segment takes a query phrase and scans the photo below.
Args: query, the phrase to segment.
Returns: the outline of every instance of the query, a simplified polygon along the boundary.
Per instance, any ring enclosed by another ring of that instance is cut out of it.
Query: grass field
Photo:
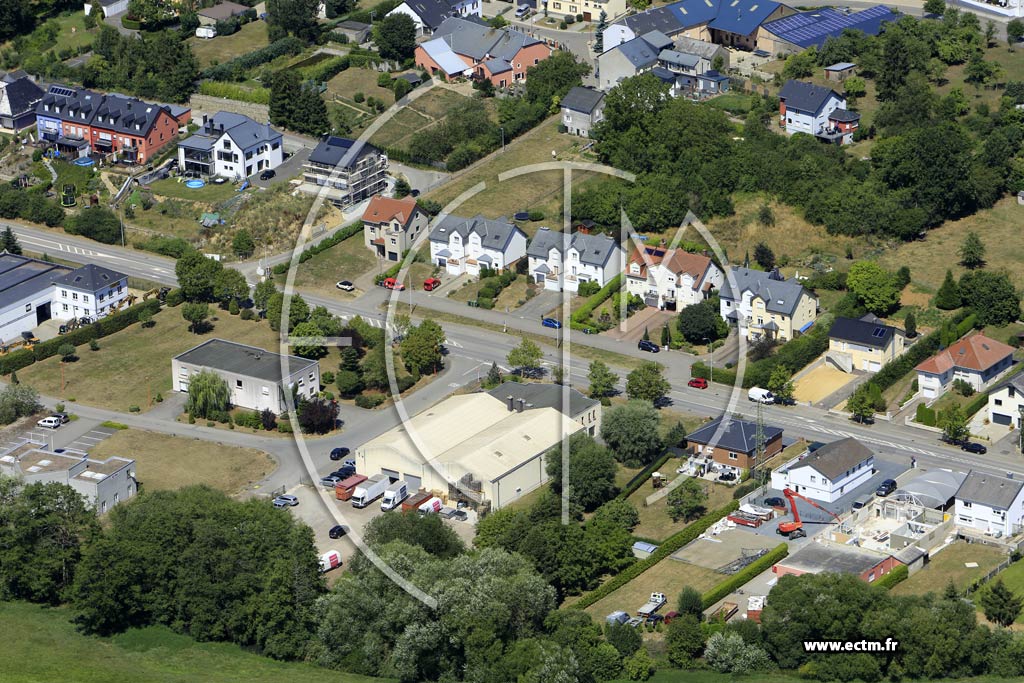
[[[469,100],[464,95],[444,87],[435,87],[410,103],[389,120],[371,137],[370,142],[378,146],[405,148],[413,135],[426,127],[444,119],[453,108]],[[385,97],[385,102],[390,103]]]
[[[134,458],[137,465],[136,476],[146,490],[171,490],[191,485],[205,484],[229,494],[233,494],[261,480],[273,470],[275,465],[271,457],[261,451],[220,444],[214,442],[132,429],[119,431],[96,445],[90,453],[92,457],[105,458],[113,455]]]
[[[931,592],[941,593],[949,581],[953,581],[958,589],[963,590],[974,580],[981,577],[1002,561],[1007,555],[998,549],[978,544],[955,543],[935,554],[927,566],[893,588],[892,593],[899,595],[918,595]],[[975,568],[967,568],[963,564],[975,561],[979,566]]]
[[[0,602],[0,620],[5,626],[3,680],[7,683],[33,683],[62,680],[80,683],[180,683],[203,680],[221,683],[278,683],[284,679],[294,683],[322,683],[328,679],[337,683],[365,683],[382,680],[318,668],[308,664],[280,662],[248,652],[235,645],[216,643],[200,643],[162,627],[135,629],[108,639],[81,635],[71,621],[74,615],[69,608],[46,608],[21,602]]]
[[[203,187],[194,189],[187,187],[184,182],[180,182],[175,178],[167,178],[153,182],[149,186],[154,194],[163,197],[175,198],[189,201],[202,202],[213,204],[225,201],[235,195],[238,187],[231,183],[216,184],[208,183]]]
[[[659,539],[666,539],[688,526],[689,522],[683,520],[673,521],[668,510],[667,496],[656,501],[650,506],[644,506],[645,499],[654,493],[652,481],[647,481],[627,499],[637,509],[641,522],[633,531],[634,535],[644,538]],[[732,499],[732,488],[721,484],[701,481],[709,496],[705,504],[707,509],[716,509],[725,505]],[[675,477],[674,470],[678,465],[676,460],[670,460],[662,470],[671,478]]]
[[[663,611],[674,609],[674,604],[684,587],[689,586],[703,593],[724,579],[723,575],[712,570],[668,557],[641,574],[631,581],[584,610],[596,619],[603,621],[604,617],[614,611],[622,610],[632,614],[647,601],[651,593],[657,591],[665,593],[670,603]]]
[[[268,24],[264,21],[254,21],[245,25],[236,33],[229,36],[221,36],[211,39],[201,39],[194,36],[186,39],[202,68],[208,67],[216,63],[223,63],[242,54],[255,51],[269,44],[268,31]]]
[[[134,405],[147,409],[157,393],[167,394],[172,390],[171,358],[211,338],[222,338],[271,350],[278,350],[278,337],[265,322],[245,321],[224,311],[216,310],[212,330],[202,335],[191,334],[179,308],[166,309],[154,316],[155,326],[146,329],[137,324],[99,341],[101,349],[94,352],[83,346],[78,349],[79,361],[63,364],[65,387],[61,390],[61,359],[55,356],[18,371],[20,380],[46,395],[57,396],[104,408],[123,411]]]
[[[997,575],[997,578],[1002,580],[1006,587],[1019,597],[1024,597],[1024,563],[1020,562],[1016,562],[1005,569]],[[1016,624],[1024,624],[1024,613],[1016,619]],[[981,597],[979,594],[985,590],[984,587],[976,597],[975,602]],[[990,581],[985,587],[992,585]]]
[[[345,292],[336,288],[336,283],[341,280],[355,281],[358,277],[372,270],[376,272],[378,261],[372,252],[365,247],[363,233],[360,232],[319,254],[300,264],[296,272],[294,284],[297,288],[353,298],[360,292]],[[282,287],[286,279],[285,275],[281,275],[276,277]]]

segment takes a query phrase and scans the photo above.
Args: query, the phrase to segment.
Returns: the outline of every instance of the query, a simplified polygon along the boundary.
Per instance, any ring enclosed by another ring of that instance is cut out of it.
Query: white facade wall
[[[574,247],[570,247],[567,257],[563,263],[560,251],[554,247],[550,249],[546,258],[529,257],[528,269],[531,279],[537,283],[543,283],[547,290],[576,292],[581,282],[594,281],[603,287],[608,281],[621,272],[622,250],[617,245],[602,266],[580,262],[580,252]],[[548,274],[558,276],[550,278],[543,273],[537,273],[537,268],[544,264],[548,270]]]
[[[635,32],[624,24],[612,24],[607,26],[603,35],[603,47],[605,52],[612,49],[625,42],[631,40],[636,37]]]
[[[1020,429],[1021,415],[1020,409],[1024,406],[1024,393],[1011,386],[1005,386],[989,394],[987,407],[989,422],[994,424],[1012,425]]]
[[[293,384],[298,387],[298,394],[312,399],[320,390],[320,371],[318,363],[303,371],[293,374],[280,384],[271,381],[182,362],[177,359],[172,359],[172,380],[175,391],[187,392],[190,376],[205,370],[213,370],[227,382],[231,395],[230,401],[233,406],[261,411],[268,409],[277,414],[285,413],[287,406],[283,398],[283,391],[289,391]]]
[[[780,490],[788,487],[794,491],[814,500],[831,503],[871,478],[873,469],[873,456],[860,463],[847,475],[835,480],[831,480],[811,466],[800,466],[797,462],[792,469],[782,468],[771,473],[772,488]]]
[[[815,135],[823,128],[828,127],[828,119],[830,114],[837,109],[845,109],[845,101],[831,93],[824,106],[817,113],[810,113],[797,110],[792,110],[786,105],[786,131],[791,134],[799,132]]]
[[[1024,522],[1024,490],[1023,488],[1011,505],[1009,510],[1001,510],[981,503],[964,501],[957,498],[954,505],[955,521],[956,526],[969,528],[988,534],[1000,533],[1004,536],[1012,536],[1018,532]]]
[[[61,320],[69,320],[74,318],[87,317],[97,320],[115,312],[117,308],[129,295],[127,283],[127,276],[108,287],[93,291],[72,287],[62,284],[55,284],[51,294],[53,302],[52,307],[52,317]]]
[[[441,250],[446,249],[450,252],[444,266],[448,274],[456,276],[465,273],[479,276],[480,266],[484,265],[497,270],[502,270],[509,264],[525,256],[527,243],[526,234],[517,230],[509,241],[504,251],[482,246],[480,235],[472,231],[464,241],[458,232],[450,232],[448,242],[430,241],[431,263],[440,265],[440,261],[446,258],[438,255]],[[490,256],[490,264],[479,262],[479,258],[484,255]],[[468,264],[467,260],[475,260],[477,264]]]
[[[53,300],[53,290],[48,288],[14,303],[0,312],[0,341],[7,342],[14,341],[21,338],[21,332],[30,331],[37,326],[37,309],[50,304]],[[51,306],[52,316],[56,317],[57,313],[56,309]]]
[[[388,16],[400,14],[404,14],[410,17],[413,21],[416,28],[417,34],[426,34],[430,31],[425,31],[424,24],[419,16],[407,3],[403,2],[388,13]]]
[[[712,263],[694,287],[695,279],[690,273],[672,273],[670,268],[666,267],[663,261],[648,268],[648,274],[646,279],[639,277],[639,265],[634,269],[630,264],[630,272],[635,274],[627,279],[627,291],[645,299],[653,292],[657,294],[659,308],[663,307],[667,300],[675,299],[677,311],[704,300],[704,287],[709,282],[714,290],[720,290],[724,281],[724,274]]]
[[[118,2],[102,7],[103,17],[108,17],[126,12],[128,8],[128,0],[118,0]],[[87,17],[92,12],[92,2],[84,2],[84,13]]]

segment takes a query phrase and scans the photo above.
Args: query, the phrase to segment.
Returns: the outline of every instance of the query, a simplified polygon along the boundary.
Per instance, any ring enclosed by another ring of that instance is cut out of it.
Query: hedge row
[[[747,363],[742,385],[745,388],[766,385],[774,369],[779,366],[785,366],[792,375],[801,370],[812,362],[828,349],[829,340],[828,336],[829,326],[826,320],[819,319],[815,326],[808,332],[780,346],[774,355],[758,361]],[[737,372],[729,369],[714,368],[713,381],[728,385],[735,385],[737,381]],[[691,364],[691,376],[712,380],[711,373],[707,365],[700,361]]]
[[[883,391],[895,384],[916,366],[939,350],[941,339],[941,330],[937,330],[915,342],[902,356],[886,364],[874,375],[872,382]],[[966,311],[961,311],[953,318],[957,323],[957,336],[961,336],[972,328],[976,318]]]
[[[983,408],[987,406],[988,398],[988,394],[983,392],[978,394],[964,406],[964,413],[967,418],[971,417]]]
[[[651,474],[663,466],[672,455],[671,451],[667,451],[649,465],[630,479],[620,492],[617,497],[624,500],[637,490],[649,479]]]
[[[762,482],[758,478],[750,477],[744,482],[736,486],[733,492],[733,498],[737,500],[741,499],[761,486]]]
[[[36,344],[33,349],[23,349],[0,357],[0,374],[5,375],[57,354],[60,346],[67,344],[78,346],[85,344],[92,340],[104,337],[119,331],[137,322],[141,313],[146,312],[154,314],[160,310],[162,304],[157,298],[132,306],[120,312],[102,319],[91,325],[80,328],[47,341]]]
[[[201,75],[205,78],[221,81],[240,80],[246,71],[255,67],[271,61],[283,55],[300,53],[305,47],[303,41],[293,36],[286,36],[258,50],[241,55],[221,64],[207,68]]]
[[[923,425],[934,427],[937,423],[936,410],[928,407],[923,403],[917,405],[915,421]]]
[[[701,361],[695,361],[691,366],[691,376],[697,378],[701,378],[715,381],[724,384],[731,385],[735,385],[737,376],[736,371],[722,368],[715,368],[713,373],[711,373],[709,367]]]
[[[356,222],[345,227],[329,237],[303,251],[299,257],[299,263],[304,263],[313,257],[339,244],[343,241],[353,236],[362,232],[364,225],[360,222]],[[272,272],[278,275],[286,273],[290,267],[291,261],[273,266]]]
[[[707,609],[736,590],[744,585],[758,575],[765,571],[788,555],[788,547],[784,542],[779,545],[738,572],[728,577],[702,596],[703,608]]]
[[[888,590],[909,577],[909,568],[903,564],[897,566],[890,572],[874,582],[875,585]]]
[[[590,606],[602,599],[694,540],[719,520],[738,509],[739,505],[735,500],[721,508],[712,511],[661,543],[655,552],[648,557],[633,564],[597,588],[584,595],[574,606],[582,609]]]
[[[583,330],[591,327],[586,324],[592,313],[598,306],[611,297],[621,288],[621,273],[612,279],[594,295],[589,298],[586,303],[574,312],[571,317],[570,325],[572,329]]]
[[[258,104],[269,104],[270,98],[270,89],[261,87],[250,88],[223,81],[204,80],[199,83],[199,94]]]

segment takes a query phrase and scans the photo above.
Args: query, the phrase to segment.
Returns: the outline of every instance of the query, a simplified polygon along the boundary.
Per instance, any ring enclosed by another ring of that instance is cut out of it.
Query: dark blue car
[[[562,324],[558,319],[548,317],[542,319],[542,326],[551,328],[558,329],[562,328]]]

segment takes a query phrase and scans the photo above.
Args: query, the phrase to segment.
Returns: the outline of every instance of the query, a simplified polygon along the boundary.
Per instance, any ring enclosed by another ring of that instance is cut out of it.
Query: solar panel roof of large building
[[[765,23],[762,28],[785,40],[805,48],[814,45],[821,46],[828,37],[838,36],[846,29],[858,30],[868,35],[878,35],[884,22],[897,20],[900,14],[883,5],[879,5],[861,11],[848,14],[827,8],[800,13]]]

